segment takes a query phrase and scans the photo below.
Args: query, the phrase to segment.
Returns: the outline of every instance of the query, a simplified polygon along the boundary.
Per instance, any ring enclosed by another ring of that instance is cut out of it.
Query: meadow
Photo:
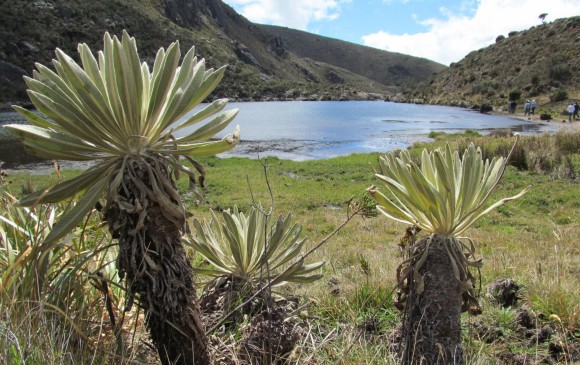
[[[325,160],[296,162],[272,158],[255,159],[206,157],[198,159],[207,172],[202,202],[188,190],[188,182],[183,176],[179,181],[179,189],[192,216],[200,220],[210,218],[210,209],[217,212],[237,206],[243,212],[258,203],[273,211],[272,221],[280,214],[291,212],[307,238],[306,251],[331,235],[306,261],[325,261],[321,279],[311,284],[290,284],[274,291],[297,303],[292,313],[300,330],[300,339],[285,361],[300,364],[397,364],[400,312],[392,305],[396,299],[396,269],[401,260],[400,242],[408,227],[373,213],[364,189],[377,182],[374,176],[380,153],[352,155]],[[465,234],[476,242],[477,253],[484,260],[479,291],[482,315],[462,315],[467,364],[529,364],[552,363],[571,364],[580,361],[580,243],[580,133],[562,133],[522,138],[509,167],[490,201],[513,195],[529,185],[533,188],[525,195],[492,211]],[[123,312],[126,301],[114,269],[115,247],[96,211],[81,226],[55,247],[42,247],[42,239],[66,205],[36,207],[33,213],[12,207],[13,199],[53,182],[76,175],[77,171],[65,170],[42,177],[23,173],[3,177],[0,231],[0,361],[9,364],[90,364],[149,363],[155,360],[137,305],[131,311]],[[470,141],[481,147],[485,156],[506,155],[513,140],[507,132],[484,137],[475,132],[454,135],[433,134],[434,142],[414,145],[411,150],[416,157],[422,148],[436,148],[448,143],[462,151]],[[235,347],[248,317],[238,328],[218,329],[210,334],[215,358],[224,363],[236,363]],[[517,283],[517,303],[508,307],[498,304],[488,286],[498,279],[510,279]],[[191,249],[189,253],[194,267],[208,264]],[[361,205],[367,206],[366,214],[351,216],[352,210]],[[200,275],[195,279],[202,284],[209,279]],[[39,289],[39,275],[46,285]]]

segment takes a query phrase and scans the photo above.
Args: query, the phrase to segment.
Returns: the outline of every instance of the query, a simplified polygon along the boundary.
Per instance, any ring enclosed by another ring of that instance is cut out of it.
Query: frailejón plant
[[[147,323],[163,364],[206,364],[210,362],[205,333],[201,324],[191,269],[181,242],[181,235],[186,229],[186,213],[175,183],[179,172],[185,173],[195,182],[197,169],[203,178],[203,168],[193,160],[194,170],[181,164],[179,158],[216,154],[233,148],[238,141],[238,130],[217,142],[209,139],[226,127],[237,114],[237,110],[222,111],[226,105],[226,99],[217,100],[193,113],[193,108],[203,101],[221,80],[225,69],[206,69],[204,60],[198,60],[192,47],[178,65],[181,55],[178,42],[158,51],[152,69],[138,57],[136,40],[124,32],[121,39],[105,34],[103,50],[95,57],[86,44],[79,44],[80,65],[58,48],[53,63],[54,71],[38,63],[32,78],[25,78],[30,98],[42,116],[19,107],[14,107],[32,125],[7,125],[7,129],[19,137],[29,153],[48,158],[74,160],[92,160],[96,163],[77,177],[31,194],[18,202],[23,206],[59,201],[82,193],[75,207],[57,222],[43,244],[53,244],[79,223],[104,194],[106,201],[104,211],[113,237],[119,240],[118,270],[121,277],[125,277],[131,299],[135,294],[148,315]],[[191,126],[206,120],[204,125],[196,129]]]
[[[315,273],[325,262],[319,262],[305,265],[304,261],[291,262],[300,255],[306,239],[301,237],[302,227],[293,221],[293,217],[289,212],[286,216],[280,215],[275,224],[269,226],[266,215],[262,211],[260,207],[251,207],[247,215],[239,211],[236,205],[232,211],[227,210],[222,213],[223,223],[211,210],[211,219],[202,223],[194,218],[195,235],[186,235],[184,239],[202,255],[211,265],[207,268],[195,268],[196,272],[215,277],[232,277],[248,283],[255,284],[261,280],[273,286],[281,285],[287,282],[308,283],[319,279],[322,275]],[[287,271],[290,263],[295,264]]]
[[[475,278],[470,272],[469,267],[479,268],[483,262],[474,259],[475,250],[472,240],[460,235],[480,218],[497,207],[524,194],[527,189],[512,197],[502,199],[486,208],[485,204],[504,173],[508,158],[497,157],[490,161],[483,161],[480,149],[470,144],[462,157],[447,145],[444,150],[422,151],[420,166],[413,161],[408,151],[402,151],[399,157],[389,153],[380,159],[381,172],[375,175],[386,191],[386,196],[373,185],[367,191],[377,203],[379,211],[389,218],[418,227],[430,235],[407,246],[405,260],[397,270],[398,283],[403,295],[405,314],[404,332],[405,340],[403,363],[408,364],[463,363],[460,333],[460,313],[471,305],[476,305]]]

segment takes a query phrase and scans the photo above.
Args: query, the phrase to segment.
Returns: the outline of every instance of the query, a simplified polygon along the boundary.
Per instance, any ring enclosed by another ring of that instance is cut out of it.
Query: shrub
[[[518,31],[511,31],[508,33],[508,37],[511,37],[516,35],[517,33],[518,35]]]
[[[550,96],[550,101],[553,102],[558,102],[567,100],[569,96],[568,91],[564,89],[559,89],[551,95]]]
[[[549,75],[550,79],[560,81],[564,81],[568,79],[572,76],[572,74],[569,68],[566,64],[558,64],[552,63],[549,67]]]
[[[504,35],[500,35],[496,38],[495,42],[498,43],[504,40],[505,40],[505,36]]]
[[[521,97],[522,92],[520,90],[514,89],[511,91],[510,91],[508,96],[510,100],[514,100],[516,101],[520,99]]]

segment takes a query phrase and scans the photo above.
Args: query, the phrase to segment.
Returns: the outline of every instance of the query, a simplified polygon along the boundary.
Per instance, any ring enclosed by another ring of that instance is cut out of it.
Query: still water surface
[[[469,129],[478,130],[485,134],[496,129],[510,129],[527,134],[541,133],[545,131],[539,125],[502,116],[487,115],[461,108],[441,106],[362,101],[330,102],[274,102],[230,103],[227,108],[240,108],[239,114],[229,127],[220,136],[231,133],[235,124],[239,124],[241,129],[241,143],[236,149],[222,155],[252,157],[272,155],[292,160],[322,159],[355,153],[384,152],[407,147],[417,140],[426,140],[431,131],[457,132]]]
[[[241,110],[229,127],[222,132],[219,137],[232,132],[235,125],[239,123],[241,130],[241,144],[231,151],[221,155],[225,157],[238,156],[254,158],[258,157],[271,156],[294,160],[322,159],[355,153],[384,152],[406,147],[418,140],[426,140],[430,131],[456,132],[471,129],[487,133],[496,129],[510,129],[527,134],[549,132],[548,127],[502,116],[485,115],[462,108],[439,106],[360,101],[338,102],[296,102],[269,102],[229,103],[226,109],[237,108]],[[38,160],[34,166],[23,154],[0,138],[0,167],[7,169],[38,168]],[[0,113],[0,124],[19,122],[18,114],[10,113]]]

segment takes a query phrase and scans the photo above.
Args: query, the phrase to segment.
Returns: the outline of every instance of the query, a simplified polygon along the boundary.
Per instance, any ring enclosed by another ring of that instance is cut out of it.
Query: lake
[[[385,152],[407,147],[417,140],[428,140],[427,136],[431,131],[458,132],[470,129],[479,131],[484,134],[497,129],[509,129],[526,134],[536,134],[546,132],[551,132],[550,127],[503,116],[483,114],[462,108],[441,106],[408,104],[377,101],[325,101],[313,102],[287,101],[283,102],[233,102],[228,104],[227,109],[239,108],[240,112],[229,127],[218,136],[222,136],[232,132],[236,124],[240,124],[241,134],[241,142],[234,150],[220,155],[224,157],[237,156],[253,158],[271,156],[293,160],[325,159],[354,153]],[[49,163],[28,158],[15,144],[2,139],[0,133],[0,160],[4,169],[34,169],[51,166]],[[0,125],[20,121],[19,116],[12,112],[0,113]]]
[[[227,108],[239,108],[240,112],[230,127],[219,136],[232,132],[234,124],[239,124],[241,129],[241,144],[223,156],[242,156],[246,157],[271,156],[294,160],[322,159],[355,153],[384,152],[407,147],[417,140],[428,140],[427,135],[432,131],[442,131],[450,133],[471,129],[480,131],[484,134],[497,129],[509,129],[526,134],[543,133],[549,127],[507,117],[483,114],[462,108],[441,106],[408,104],[377,101],[350,101],[340,102],[332,101],[324,102],[269,102],[229,103]]]

